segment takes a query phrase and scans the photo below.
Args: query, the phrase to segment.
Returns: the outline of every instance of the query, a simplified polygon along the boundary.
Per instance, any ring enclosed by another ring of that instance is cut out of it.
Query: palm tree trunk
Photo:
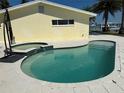
[[[121,27],[119,31],[119,35],[120,34],[124,33],[124,0],[122,0],[122,18],[121,23]]]
[[[11,44],[11,40],[9,39],[11,39],[10,36],[10,35],[7,23],[5,23],[7,35],[9,47],[9,52],[12,52]]]
[[[7,48],[6,35],[5,28],[5,24],[3,24],[3,31],[4,41],[5,49],[4,53],[5,51],[5,56],[9,54],[6,53]]]
[[[8,55],[12,52],[11,43],[11,38],[9,29],[8,20],[8,15],[6,11],[5,10],[4,19],[4,26],[3,24],[4,28],[3,29],[4,33],[4,37],[5,49],[5,55],[9,56]],[[8,47],[7,44],[7,40],[8,38]],[[7,37],[6,36],[7,33]],[[8,53],[9,51],[10,53]],[[7,10],[7,9],[6,8],[6,10]],[[9,49],[9,50],[8,51],[8,49]]]
[[[6,28],[7,36],[9,47],[9,52],[12,52],[11,44],[12,40],[11,41],[11,36],[8,23],[8,19],[5,24]],[[6,15],[6,19],[7,17],[9,15]]]
[[[8,30],[10,38],[10,44],[13,44],[14,42],[13,43],[14,39],[13,33],[12,28],[12,27],[9,14],[8,9],[6,9],[7,18],[7,22]]]
[[[103,32],[107,32],[108,30],[108,23],[107,25],[108,19],[108,11],[105,11],[104,18],[105,16],[105,26]]]

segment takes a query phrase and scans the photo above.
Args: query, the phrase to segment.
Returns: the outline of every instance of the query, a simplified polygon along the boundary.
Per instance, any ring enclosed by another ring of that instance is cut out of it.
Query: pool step
[[[49,50],[53,50],[53,45],[44,45],[40,47],[45,51]]]
[[[26,55],[29,56],[33,55],[40,52],[43,52],[43,48],[42,50],[39,46],[39,48],[36,48],[32,50],[27,52]]]
[[[53,50],[53,45],[42,45],[44,46],[40,46],[40,47],[27,52],[27,54],[26,52],[27,56],[29,56],[42,52],[50,50]]]

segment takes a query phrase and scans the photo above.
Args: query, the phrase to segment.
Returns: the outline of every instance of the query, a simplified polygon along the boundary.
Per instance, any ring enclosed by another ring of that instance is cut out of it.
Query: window
[[[74,24],[74,20],[69,20],[69,24]]]
[[[52,25],[57,25],[57,20],[52,20]]]
[[[39,6],[38,9],[39,14],[40,13],[44,13],[44,6]]]
[[[72,19],[70,20],[52,20],[52,25],[70,25],[74,24],[74,20]]]
[[[58,25],[67,25],[68,24],[68,20],[58,20]]]

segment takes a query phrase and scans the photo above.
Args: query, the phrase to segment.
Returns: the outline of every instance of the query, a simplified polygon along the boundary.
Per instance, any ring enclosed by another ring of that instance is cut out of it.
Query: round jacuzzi
[[[12,48],[14,50],[26,50],[32,48],[38,48],[42,45],[49,45],[47,43],[35,42],[31,42],[29,43],[25,43],[13,45]]]

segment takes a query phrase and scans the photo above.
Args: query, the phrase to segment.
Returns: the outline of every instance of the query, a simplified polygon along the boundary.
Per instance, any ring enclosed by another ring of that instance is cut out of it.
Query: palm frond
[[[10,7],[10,5],[8,1],[9,0],[0,0],[0,9],[4,9]]]
[[[109,15],[110,13],[113,17],[114,16],[116,12],[121,10],[122,8],[122,0],[97,0],[97,2],[93,5],[90,7],[88,7],[89,11],[99,14],[103,13],[103,19],[105,19],[105,24],[106,26],[105,27],[107,28],[107,20],[108,22]]]

